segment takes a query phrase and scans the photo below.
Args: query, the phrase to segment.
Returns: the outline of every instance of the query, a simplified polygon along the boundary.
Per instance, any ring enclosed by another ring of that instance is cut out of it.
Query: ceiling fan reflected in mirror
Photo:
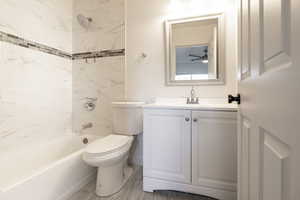
[[[190,53],[189,54],[188,56],[191,57],[195,57],[191,59],[192,62],[196,61],[200,61],[205,64],[208,63],[208,50],[206,47],[203,51],[204,55],[198,55]],[[192,52],[192,47],[191,50]]]

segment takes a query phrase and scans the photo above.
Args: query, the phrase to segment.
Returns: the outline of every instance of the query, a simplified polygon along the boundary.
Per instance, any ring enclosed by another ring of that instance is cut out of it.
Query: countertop
[[[236,103],[230,104],[226,102],[228,100],[224,99],[206,99],[208,98],[203,99],[199,98],[199,104],[186,104],[186,99],[163,99],[159,98],[155,102],[143,105],[142,107],[145,109],[176,109],[197,110],[208,110],[227,111],[231,111],[235,112],[238,110],[238,106]]]

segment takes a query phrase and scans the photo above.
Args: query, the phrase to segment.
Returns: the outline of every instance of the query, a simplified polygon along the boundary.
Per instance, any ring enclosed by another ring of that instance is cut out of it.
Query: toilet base
[[[125,167],[123,162],[121,162],[116,165],[114,165],[103,167],[98,167],[97,177],[96,194],[97,196],[104,197],[110,196],[120,191],[122,188],[126,183],[133,173],[133,168],[128,166],[129,165],[125,164],[126,166]]]

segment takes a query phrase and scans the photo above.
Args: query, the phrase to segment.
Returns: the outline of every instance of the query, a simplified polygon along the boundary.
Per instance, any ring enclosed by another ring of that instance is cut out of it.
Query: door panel
[[[240,7],[239,11],[240,17],[239,19],[240,23],[240,27],[239,38],[242,38],[241,43],[239,49],[240,61],[241,67],[239,71],[239,76],[241,79],[245,79],[249,77],[250,77],[251,70],[250,65],[250,20],[250,0],[241,0],[240,3]]]
[[[241,95],[241,104],[239,108],[239,132],[239,160],[238,164],[239,174],[239,200],[298,200],[300,196],[300,174],[298,170],[300,166],[300,105],[300,42],[299,38],[300,32],[300,0],[253,0],[249,1],[239,0],[239,67],[241,72],[244,67],[243,51],[249,51],[249,66],[251,73],[245,80],[239,72],[238,91]],[[247,37],[243,36],[245,30],[250,30]],[[248,25],[244,22],[246,17],[249,17]],[[245,16],[245,8],[250,14]]]
[[[151,110],[149,109],[144,111],[144,140],[144,176],[169,180],[173,180],[178,182],[187,183],[191,183],[191,111],[184,110]]]
[[[262,67],[261,72],[265,72],[274,68],[287,66],[291,66],[290,49],[290,0],[262,0],[261,16],[260,18],[262,27],[261,30],[263,33],[262,42],[263,46],[260,48],[263,49],[263,63]]]
[[[261,196],[265,199],[280,200],[284,200],[289,199],[290,195],[289,189],[289,185],[290,179],[289,181],[290,174],[289,176],[290,166],[290,147],[279,139],[275,137],[271,134],[267,132],[263,129],[260,130],[262,139],[261,146],[262,153],[261,158],[261,184],[264,189],[262,192]]]
[[[238,150],[239,166],[240,166],[238,175],[240,178],[240,182],[241,186],[239,191],[238,194],[239,198],[237,199],[249,200],[249,149],[249,145],[250,137],[251,125],[249,121],[245,118],[241,116],[240,120],[240,124],[241,124],[239,133],[238,137],[239,145]]]
[[[233,191],[236,191],[237,171],[236,162],[237,164],[237,140],[236,127],[237,123],[236,120],[237,116],[235,112],[200,111],[193,111],[192,114],[193,118],[192,133],[192,181],[194,185],[205,186]]]

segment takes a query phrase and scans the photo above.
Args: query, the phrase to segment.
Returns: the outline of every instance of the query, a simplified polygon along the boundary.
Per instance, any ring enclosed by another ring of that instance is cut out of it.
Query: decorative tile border
[[[0,41],[6,42],[19,46],[35,50],[49,54],[54,55],[68,59],[75,60],[83,59],[96,58],[106,57],[119,56],[124,56],[125,54],[125,49],[109,50],[98,51],[92,52],[87,52],[71,54],[67,52],[41,44],[36,42],[30,41],[20,37],[0,31]]]
[[[125,49],[118,49],[116,50],[107,50],[91,52],[77,53],[72,55],[72,59],[74,60],[83,59],[95,58],[106,57],[121,56],[125,55]]]
[[[38,43],[21,38],[17,36],[0,31],[0,41],[6,42],[17,45],[22,47],[31,49],[43,52],[49,54],[54,55],[65,58],[70,59],[72,59],[72,55],[66,52]]]

